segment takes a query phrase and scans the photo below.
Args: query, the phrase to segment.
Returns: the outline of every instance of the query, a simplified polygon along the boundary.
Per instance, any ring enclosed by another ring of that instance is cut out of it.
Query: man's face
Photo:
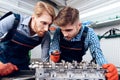
[[[69,24],[65,26],[61,26],[60,28],[63,34],[65,39],[67,40],[71,40],[73,38],[77,35],[79,31],[81,26],[80,23],[77,22],[73,24],[74,25]]]
[[[41,37],[43,37],[46,31],[48,31],[48,29],[52,22],[52,18],[47,12],[43,12],[43,14],[39,17],[34,17],[33,22],[34,20],[34,23],[33,28],[32,28],[35,33],[36,33]]]

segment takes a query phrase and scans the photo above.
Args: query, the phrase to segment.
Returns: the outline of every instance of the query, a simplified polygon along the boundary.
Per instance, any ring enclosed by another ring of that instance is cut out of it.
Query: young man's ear
[[[81,28],[82,23],[79,22],[78,25],[79,28]]]
[[[81,26],[81,23],[79,21],[79,26]]]

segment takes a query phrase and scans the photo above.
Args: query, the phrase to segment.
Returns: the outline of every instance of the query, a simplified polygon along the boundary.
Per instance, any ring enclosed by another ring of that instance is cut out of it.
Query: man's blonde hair
[[[55,17],[55,12],[53,6],[50,5],[50,4],[40,1],[38,2],[37,3],[34,8],[34,15],[36,15],[38,17],[45,11],[49,12],[47,13],[52,17],[52,21]]]

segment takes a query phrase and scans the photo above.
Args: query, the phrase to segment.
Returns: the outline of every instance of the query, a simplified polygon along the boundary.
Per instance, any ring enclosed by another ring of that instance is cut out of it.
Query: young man
[[[50,40],[50,36],[48,32],[48,29],[49,27],[52,23],[55,16],[55,12],[53,7],[50,5],[46,3],[42,2],[38,2],[35,6],[33,15],[31,16],[26,16],[20,15],[20,20],[19,24],[15,30],[10,34],[12,35],[7,35],[12,38],[9,40],[4,40],[4,38],[2,39],[1,38],[0,46],[0,76],[4,76],[9,74],[19,69],[20,70],[24,70],[29,69],[28,67],[30,60],[29,56],[28,54],[29,50],[33,49],[34,47],[40,44],[41,44],[42,51],[41,54],[42,55],[41,59],[44,61],[46,61],[48,58],[48,52]],[[0,21],[0,39],[4,34],[5,36],[5,33],[9,32],[9,30],[13,28],[13,24],[15,19],[15,16],[12,14],[5,18]]]
[[[107,69],[107,73],[106,74],[107,80],[118,80],[118,73],[116,67],[112,64],[108,64],[104,57],[100,48],[100,44],[98,38],[92,28],[86,26],[81,24],[79,20],[79,11],[77,9],[69,7],[66,7],[61,10],[60,11],[54,21],[54,25],[55,24],[59,27],[54,34],[53,40],[51,44],[49,53],[50,55],[50,59],[54,62],[61,62],[59,61],[64,60],[68,62],[72,62],[73,60],[79,62],[83,61],[82,60],[83,54],[84,56],[89,47],[90,49],[90,51],[93,58],[95,58],[96,62],[100,65],[103,66],[104,69]]]

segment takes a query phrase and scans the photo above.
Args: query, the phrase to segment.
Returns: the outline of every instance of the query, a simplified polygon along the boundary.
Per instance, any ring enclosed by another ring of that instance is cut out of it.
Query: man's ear
[[[82,25],[79,21],[79,26],[81,26]]]
[[[78,25],[79,28],[81,28],[82,23],[79,22]]]
[[[33,16],[32,14],[32,20],[36,19],[35,18],[34,14]]]
[[[36,16],[32,15],[31,25],[32,29],[35,25],[35,17]]]

